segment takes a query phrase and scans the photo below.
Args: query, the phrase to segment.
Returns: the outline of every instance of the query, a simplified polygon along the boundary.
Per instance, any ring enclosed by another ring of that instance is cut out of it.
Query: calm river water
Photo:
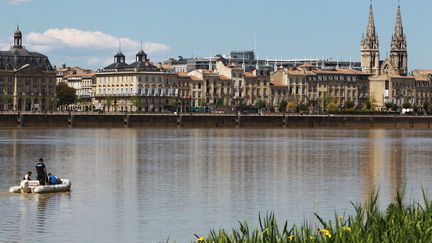
[[[191,242],[194,238],[193,234],[207,235],[210,228],[230,228],[238,225],[237,220],[247,220],[253,225],[257,224],[258,213],[275,212],[279,220],[287,220],[291,223],[301,223],[306,218],[315,223],[313,211],[328,219],[334,217],[334,213],[352,212],[350,201],[363,202],[373,187],[379,187],[381,194],[380,204],[384,206],[394,197],[396,189],[406,183],[407,199],[421,199],[421,187],[432,190],[432,131],[410,130],[355,130],[189,129],[2,129],[0,135],[0,242],[154,242],[166,240],[181,242]],[[7,193],[9,187],[18,184],[25,171],[34,170],[35,160],[44,156],[48,170],[62,177],[72,179],[72,192],[48,195],[24,195]]]

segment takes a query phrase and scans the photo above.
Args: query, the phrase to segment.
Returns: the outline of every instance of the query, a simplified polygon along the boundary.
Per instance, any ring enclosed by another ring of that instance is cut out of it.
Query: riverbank
[[[295,225],[289,226],[287,220],[281,228],[277,223],[274,214],[268,214],[265,218],[259,217],[259,223],[257,228],[253,229],[249,227],[247,222],[240,223],[239,228],[230,230],[211,230],[208,236],[205,237],[196,235],[196,242],[216,242],[220,243],[237,242],[372,242],[431,242],[432,238],[432,203],[423,190],[423,203],[413,202],[409,204],[404,204],[403,192],[398,191],[394,200],[384,211],[380,211],[378,207],[378,193],[372,193],[369,199],[364,205],[358,204],[353,204],[355,214],[350,216],[342,215],[336,215],[333,221],[331,220],[326,221],[316,214],[318,223],[314,224],[306,222],[299,226]]]
[[[150,114],[128,113],[103,113],[105,114],[75,112],[77,113],[0,113],[0,127],[16,127],[20,128],[29,127],[65,127],[88,128],[98,127],[137,128],[156,127],[167,128],[171,127],[186,128],[297,128],[360,128],[413,129],[432,129],[432,116],[412,116],[390,115],[311,115],[289,114],[267,114],[261,115],[243,114],[241,115],[229,114],[183,113],[179,114],[168,113]]]

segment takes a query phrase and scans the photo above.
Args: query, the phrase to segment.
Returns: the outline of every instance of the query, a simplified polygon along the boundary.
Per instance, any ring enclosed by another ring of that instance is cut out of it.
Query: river
[[[164,241],[191,242],[194,238],[193,234],[207,235],[210,228],[218,229],[222,227],[229,230],[238,225],[237,220],[247,220],[255,227],[259,213],[275,212],[278,220],[301,224],[305,218],[315,224],[314,211],[327,219],[333,218],[335,213],[352,212],[351,202],[364,202],[372,188],[380,188],[380,206],[388,204],[395,195],[396,189],[405,185],[407,200],[420,200],[422,187],[429,191],[432,187],[432,130],[385,130],[287,129],[0,129],[0,242],[155,242]],[[72,180],[72,192],[47,195],[33,195],[11,194],[7,192],[10,186],[18,185],[21,178],[28,170],[32,170],[35,179],[34,165],[39,157],[43,157],[49,172]]]

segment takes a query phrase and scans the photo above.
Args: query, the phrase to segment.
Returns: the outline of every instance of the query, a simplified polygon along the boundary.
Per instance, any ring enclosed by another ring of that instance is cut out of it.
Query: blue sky
[[[118,49],[118,38],[122,43],[122,48],[130,62],[140,47],[140,40],[143,40],[145,50],[154,61],[179,56],[205,56],[219,54],[226,54],[231,50],[253,49],[251,42],[256,32],[257,52],[260,58],[293,58],[318,57],[358,61],[360,39],[367,26],[369,0],[230,0],[209,1],[187,0],[127,0],[123,1],[113,0],[97,1],[93,0],[1,0],[0,5],[0,46],[2,50],[8,49],[17,22],[18,20],[24,35],[24,43],[29,49],[39,51],[49,56],[52,63],[59,66],[63,61],[70,65],[77,65],[94,68],[100,68],[112,61],[112,57]],[[408,41],[410,69],[419,68],[432,68],[432,49],[430,45],[432,30],[430,32],[432,0],[401,0],[403,22]],[[397,0],[374,1],[374,10],[376,25],[380,43],[382,60],[386,56],[394,29],[397,6]]]

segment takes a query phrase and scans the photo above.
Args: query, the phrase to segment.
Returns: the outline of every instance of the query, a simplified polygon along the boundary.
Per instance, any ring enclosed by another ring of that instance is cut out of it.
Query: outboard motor
[[[20,186],[23,193],[31,193],[31,189],[29,185],[29,182],[27,180],[23,180],[22,182],[21,180]]]

